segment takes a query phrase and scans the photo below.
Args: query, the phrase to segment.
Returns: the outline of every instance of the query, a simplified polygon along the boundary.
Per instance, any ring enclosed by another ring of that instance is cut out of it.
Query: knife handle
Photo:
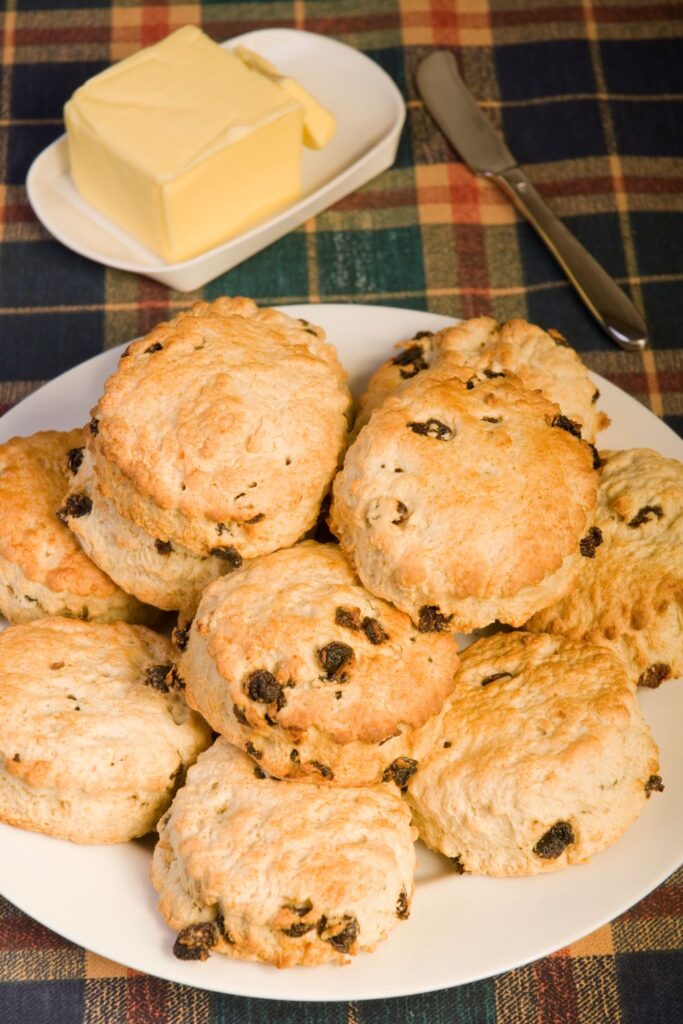
[[[647,328],[642,316],[622,290],[552,212],[526,175],[518,166],[498,173],[488,173],[484,176],[494,182],[535,229],[566,274],[584,303],[614,342],[626,351],[642,350],[647,345]]]

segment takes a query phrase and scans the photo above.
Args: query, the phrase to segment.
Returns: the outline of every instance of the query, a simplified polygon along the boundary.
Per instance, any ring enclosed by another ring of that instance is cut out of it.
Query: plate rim
[[[133,258],[103,257],[102,253],[76,241],[54,226],[49,211],[39,194],[40,186],[46,183],[43,168],[53,150],[66,146],[66,132],[61,135],[38,153],[30,165],[26,178],[26,191],[30,206],[43,227],[61,244],[80,255],[104,266],[145,275],[167,274],[194,269],[239,245],[252,241],[259,233],[279,224],[287,217],[295,216],[305,208],[316,203],[335,187],[373,161],[380,150],[398,140],[406,118],[406,105],[396,84],[382,67],[360,50],[331,37],[300,29],[271,27],[246,32],[219,42],[220,47],[231,49],[243,41],[278,35],[304,36],[322,40],[324,45],[352,52],[355,57],[370,64],[376,72],[394,106],[394,117],[389,128],[374,145],[338,174],[328,179],[316,189],[245,231],[188,259],[173,263],[166,263],[150,250],[150,254],[158,260],[154,263],[141,263]],[[80,196],[85,213],[92,209],[99,220],[109,220]],[[129,234],[111,222],[118,236]],[[139,247],[140,242],[129,236]]]
[[[344,972],[351,984],[347,986],[341,977],[335,984],[335,990],[330,995],[316,991],[309,994],[303,985],[299,985],[296,995],[257,990],[259,980],[267,987],[269,978],[278,977],[268,965],[251,965],[270,971],[268,975],[258,973],[254,985],[239,983],[230,987],[209,983],[204,979],[180,978],[171,971],[149,971],[127,961],[125,957],[117,956],[117,962],[171,982],[225,994],[273,1000],[309,1002],[341,1002],[403,997],[437,991],[479,981],[533,962],[573,942],[610,921],[637,903],[664,882],[683,860],[683,848],[658,872],[656,880],[649,879],[637,887],[636,892],[618,900],[620,908],[595,917],[588,932],[582,927],[564,934],[562,942],[559,946],[553,941],[538,951],[509,960],[493,969],[486,968],[471,973],[465,979],[425,985],[409,981],[409,977],[401,977],[401,983],[388,992],[386,984],[380,992],[355,994],[351,976]],[[352,308],[382,314],[398,314],[427,322],[432,321],[429,330],[457,322],[457,318],[441,314],[411,308],[353,302],[339,303],[300,303],[280,305],[276,308],[294,315],[309,313],[311,319],[315,320],[315,312],[329,310],[335,315]],[[124,343],[94,355],[42,385],[0,417],[0,425],[12,419],[12,413],[52,386],[64,383],[63,378],[75,371],[107,358],[112,359],[125,347]],[[56,926],[33,908],[26,909],[23,900],[18,902],[11,896],[6,896],[8,900],[29,916],[80,947],[83,940],[60,925]],[[676,445],[683,445],[683,441],[669,426],[632,396],[598,374],[591,373],[597,383],[606,385],[607,389],[614,389],[630,401],[635,403],[670,435]],[[112,957],[106,948],[89,943],[86,948],[105,957]],[[396,338],[387,336],[386,349],[377,349],[378,360]],[[12,827],[4,825],[0,830],[0,849],[2,845],[2,832]],[[0,430],[0,440],[6,436],[6,430]],[[299,983],[307,975],[296,974]],[[12,829],[12,835],[20,830]],[[339,994],[343,985],[344,994]]]

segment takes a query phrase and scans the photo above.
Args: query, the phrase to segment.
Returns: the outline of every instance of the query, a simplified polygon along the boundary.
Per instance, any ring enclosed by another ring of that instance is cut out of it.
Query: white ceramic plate
[[[155,895],[148,880],[150,840],[111,847],[82,847],[0,825],[0,884],[6,898],[58,933],[106,957],[162,978],[227,993],[290,1000],[355,1000],[406,995],[457,985],[502,972],[563,947],[618,915],[663,881],[683,861],[683,748],[679,740],[683,712],[683,683],[667,682],[655,691],[646,690],[639,697],[660,747],[665,791],[649,800],[640,819],[621,840],[586,864],[538,878],[500,879],[454,875],[447,861],[419,846],[417,886],[410,921],[398,925],[375,953],[359,955],[349,967],[327,966],[284,970],[212,956],[206,963],[180,962],[170,953],[174,936],[155,911]],[[337,348],[356,388],[390,351],[393,343],[410,337],[419,330],[437,330],[452,321],[434,314],[380,307],[323,305],[284,307],[286,311],[322,325]],[[114,367],[120,350],[111,350],[71,370],[33,394],[0,420],[0,439],[51,427],[68,428],[85,422],[107,375]],[[668,456],[683,460],[683,442],[640,404],[608,382],[596,376],[604,407],[614,423],[601,438],[601,447],[650,446]]]
[[[319,34],[280,28],[259,30],[235,37],[223,44],[227,49],[242,44],[271,61],[282,72],[298,79],[337,118],[337,132],[328,146],[318,152],[304,149],[302,167],[303,190],[301,199],[255,227],[194,258],[175,264],[167,263],[125,231],[114,224],[81,198],[70,175],[66,136],[62,136],[35,158],[27,177],[27,195],[35,213],[46,229],[63,244],[87,258],[116,268],[143,274],[179,291],[194,290],[248,258],[393,165],[405,116],[405,104],[395,84],[377,64],[354,48]]]

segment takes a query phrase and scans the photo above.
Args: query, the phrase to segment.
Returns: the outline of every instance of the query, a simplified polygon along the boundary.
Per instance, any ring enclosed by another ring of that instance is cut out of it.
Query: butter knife
[[[534,228],[562,268],[582,300],[612,341],[622,348],[631,351],[643,349],[647,344],[647,329],[643,317],[623,291],[552,212],[469,93],[459,73],[454,56],[448,51],[436,51],[421,62],[416,75],[418,89],[427,109],[448,140],[472,171],[489,179],[500,189]]]

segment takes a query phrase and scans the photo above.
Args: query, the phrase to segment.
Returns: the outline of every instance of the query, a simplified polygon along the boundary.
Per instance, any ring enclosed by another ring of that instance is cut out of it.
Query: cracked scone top
[[[467,320],[435,333],[421,331],[412,339],[399,346],[398,353],[382,365],[371,378],[361,399],[355,430],[366,423],[374,409],[401,384],[434,364],[439,358],[446,357],[453,363],[467,367],[470,373],[480,373],[485,369],[513,372],[529,390],[540,389],[549,400],[558,403],[563,414],[579,424],[584,439],[593,443],[597,432],[609,426],[609,419],[597,406],[599,393],[589,378],[588,371],[576,352],[558,332],[545,330],[518,318],[500,324],[490,317],[480,317]]]
[[[15,437],[0,446],[0,612],[16,624],[49,615],[67,615],[101,621],[150,622],[156,613],[116,585],[83,551],[73,533],[56,517],[69,484],[69,465],[80,459],[84,432],[79,429],[64,432],[44,431],[25,437]]]
[[[665,680],[683,675],[683,464],[646,448],[603,453],[595,523],[602,540],[593,558],[585,562],[572,590],[559,601],[533,616],[526,628],[615,646],[626,660],[635,681],[654,688]]]
[[[178,934],[173,950],[180,959],[204,960],[212,950],[234,958],[263,961],[280,967],[347,961],[347,956],[373,949],[400,920],[408,917],[413,890],[415,855],[409,809],[394,790],[380,785],[336,790],[314,784],[290,785],[270,779],[246,756],[220,737],[188,773],[188,780],[159,824],[159,841],[152,856],[152,882],[159,894],[159,910],[166,921]]]
[[[580,567],[581,551],[596,498],[595,450],[576,436],[577,426],[539,393],[526,390],[513,375],[488,369],[472,376],[444,361],[407,381],[379,407],[348,450],[343,468],[334,481],[330,525],[366,588],[408,613],[422,630],[452,629],[467,631],[498,621],[520,626],[532,613],[567,591]]]
[[[280,778],[352,786],[384,781],[403,788],[433,741],[458,662],[456,642],[449,635],[421,634],[406,615],[364,590],[337,545],[309,541],[255,560],[237,572],[214,582],[205,591],[176,671],[188,701],[218,731],[256,760],[261,768]]]
[[[221,298],[210,304],[202,301],[129,346],[93,414],[89,443],[98,488],[120,514],[163,542],[175,541],[201,557],[227,551],[226,558],[249,558],[294,543],[314,522],[345,445],[350,398],[343,369],[321,329],[268,308],[259,310],[251,300]]]
[[[146,628],[123,623],[105,624],[54,617],[8,628],[0,636],[0,821],[82,843],[120,843],[151,831],[169,804],[182,772],[210,742],[210,731],[202,719],[189,710],[177,692],[169,692],[162,681],[171,663],[171,642]]]
[[[636,689],[619,657],[609,649],[552,636],[513,632],[480,639],[465,651],[439,741],[409,786],[408,799],[422,840],[453,859],[456,870],[499,876],[539,874],[584,861],[617,839],[638,816],[651,792],[662,789],[657,748],[636,700]]]

